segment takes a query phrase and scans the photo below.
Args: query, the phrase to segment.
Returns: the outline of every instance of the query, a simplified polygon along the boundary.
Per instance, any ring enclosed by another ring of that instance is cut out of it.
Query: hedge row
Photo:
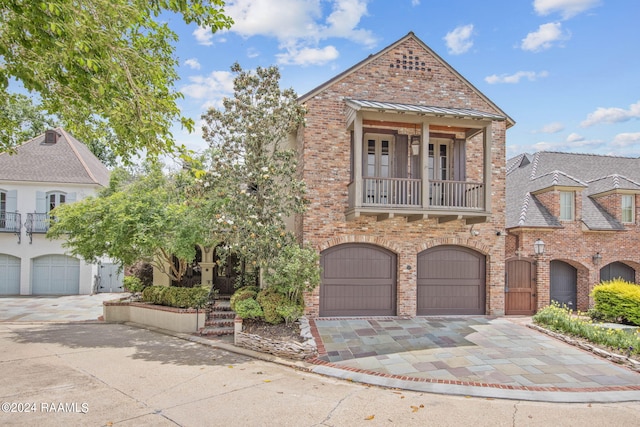
[[[598,314],[607,319],[640,326],[640,285],[627,282],[621,279],[615,279],[610,281],[604,282],[593,289],[592,293],[595,303],[594,309]]]
[[[205,305],[209,293],[209,289],[203,286],[190,288],[162,286],[147,286],[142,292],[142,300],[149,303],[166,306],[180,308],[199,308]]]

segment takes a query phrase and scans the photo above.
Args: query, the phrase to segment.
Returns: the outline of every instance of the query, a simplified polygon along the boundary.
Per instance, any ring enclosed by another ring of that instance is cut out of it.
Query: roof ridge
[[[531,200],[531,193],[527,192],[523,201],[523,203],[518,220],[518,225],[524,225],[526,219],[528,207]]]
[[[75,155],[82,165],[84,169],[94,183],[100,184],[86,163],[84,159],[75,146],[74,141],[77,141],[67,132],[63,128],[58,128],[65,136],[65,138]]]

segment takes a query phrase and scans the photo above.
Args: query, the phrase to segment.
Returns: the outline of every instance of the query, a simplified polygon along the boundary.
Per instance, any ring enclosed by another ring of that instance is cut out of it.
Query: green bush
[[[633,354],[636,355],[640,354],[640,328],[634,332],[627,331],[620,329],[612,329],[603,327],[592,323],[592,320],[585,320],[584,318],[573,316],[571,310],[566,307],[561,307],[556,302],[538,311],[533,317],[533,322],[554,331],[586,339],[593,344],[602,345],[629,355]]]
[[[290,325],[294,322],[301,317],[304,311],[304,306],[301,304],[295,304],[290,302],[287,304],[276,307],[276,313],[282,317],[287,325]]]
[[[595,302],[595,311],[603,316],[607,319],[611,319],[623,323],[628,323],[633,325],[640,326],[640,285],[627,282],[621,279],[615,279],[596,286],[591,293]]]
[[[269,263],[269,267],[265,272],[265,282],[268,287],[273,287],[281,294],[285,295],[293,304],[303,304],[303,293],[312,291],[320,282],[319,256],[317,252],[310,248],[302,248],[295,244],[283,247],[278,257],[273,260]]]
[[[239,317],[243,319],[259,319],[263,317],[263,311],[259,304],[256,300],[252,298],[248,298],[236,302],[234,310]]]
[[[291,304],[287,297],[273,288],[269,287],[262,290],[258,293],[257,301],[262,308],[264,315],[264,320],[269,323],[276,324],[284,322],[284,317],[278,313],[278,308],[289,305]]]
[[[190,288],[162,286],[149,286],[142,291],[142,300],[153,304],[179,308],[200,308],[205,304],[209,293],[209,289],[203,286]]]
[[[246,286],[248,287],[241,288],[234,292],[230,299],[230,305],[232,310],[237,312],[236,306],[238,302],[248,299],[255,299],[259,291],[259,288],[251,286]]]
[[[141,280],[137,277],[133,276],[125,276],[123,280],[123,286],[126,291],[133,293],[138,293],[143,291],[147,286],[143,284]]]

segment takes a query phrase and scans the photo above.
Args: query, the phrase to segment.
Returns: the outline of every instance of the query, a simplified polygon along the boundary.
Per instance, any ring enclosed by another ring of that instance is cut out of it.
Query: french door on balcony
[[[366,134],[365,139],[366,160],[365,169],[365,202],[373,204],[388,204],[390,195],[387,187],[385,184],[385,178],[390,178],[390,169],[392,161],[391,154],[395,144],[393,135],[371,134]]]

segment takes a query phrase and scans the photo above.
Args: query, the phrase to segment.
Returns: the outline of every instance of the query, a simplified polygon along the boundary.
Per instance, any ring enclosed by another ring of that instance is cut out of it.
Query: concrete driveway
[[[605,426],[636,425],[640,415],[638,403],[564,404],[451,396],[374,387],[310,373],[306,371],[220,350],[167,335],[125,325],[90,323],[55,324],[15,323],[2,322],[0,328],[0,425],[80,426],[393,426],[581,426],[594,425]]]

